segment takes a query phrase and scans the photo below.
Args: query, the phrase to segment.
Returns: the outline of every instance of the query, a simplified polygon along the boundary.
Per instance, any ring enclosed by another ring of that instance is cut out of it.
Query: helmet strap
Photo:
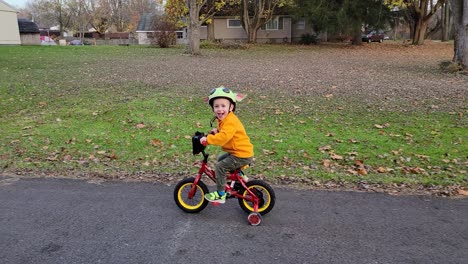
[[[216,120],[217,118],[215,115],[210,121],[210,127],[213,128],[213,124]]]

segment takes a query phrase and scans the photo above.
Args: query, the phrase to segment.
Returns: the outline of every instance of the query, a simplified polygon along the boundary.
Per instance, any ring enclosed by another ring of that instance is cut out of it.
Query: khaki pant
[[[240,158],[227,153],[224,154],[219,156],[218,161],[215,168],[215,173],[217,181],[217,191],[219,192],[225,190],[225,186],[227,177],[229,172],[233,171],[243,166],[251,163],[253,159],[252,157],[248,158]]]

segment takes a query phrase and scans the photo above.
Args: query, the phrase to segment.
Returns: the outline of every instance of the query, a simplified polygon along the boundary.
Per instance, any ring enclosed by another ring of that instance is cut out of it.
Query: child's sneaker
[[[215,192],[207,193],[204,198],[210,202],[217,203],[225,203],[226,197],[227,196],[225,192],[223,195],[220,195],[217,191],[213,191]]]

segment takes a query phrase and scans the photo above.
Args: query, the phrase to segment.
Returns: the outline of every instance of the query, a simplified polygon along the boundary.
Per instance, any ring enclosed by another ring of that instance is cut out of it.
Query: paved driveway
[[[454,199],[413,196],[390,196],[385,194],[294,190],[276,188],[277,203],[272,212],[265,217],[261,226],[254,227],[247,225],[246,216],[234,199],[218,207],[210,205],[199,214],[185,214],[175,205],[172,195],[173,187],[161,184],[113,182],[94,183],[81,180],[51,179],[23,179],[0,177],[0,262],[4,264],[23,263],[59,264],[84,263],[307,263],[468,263],[468,199]]]

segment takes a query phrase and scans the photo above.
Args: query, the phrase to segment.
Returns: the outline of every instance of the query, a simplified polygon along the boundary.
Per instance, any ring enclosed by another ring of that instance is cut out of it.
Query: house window
[[[228,23],[227,27],[230,28],[238,28],[242,27],[241,22],[241,20],[237,19],[228,19],[227,22]]]
[[[282,30],[283,28],[283,17],[275,17],[271,19],[266,23],[266,24],[261,27],[262,30]]]
[[[176,38],[179,39],[183,39],[183,31],[176,31]]]
[[[299,19],[296,23],[296,29],[300,30],[304,30],[305,28],[305,19],[303,18],[301,19]]]

